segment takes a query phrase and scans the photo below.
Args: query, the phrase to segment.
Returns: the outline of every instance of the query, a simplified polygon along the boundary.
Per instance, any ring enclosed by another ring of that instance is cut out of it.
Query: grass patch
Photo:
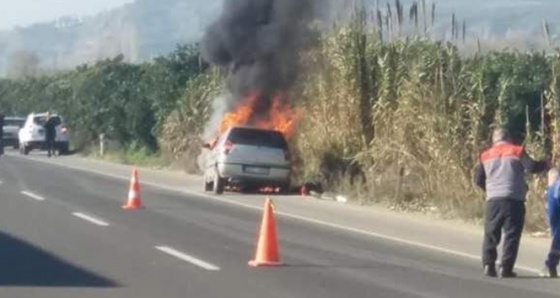
[[[85,156],[122,164],[145,167],[160,169],[168,168],[170,166],[170,162],[159,153],[154,153],[150,152],[144,148],[136,149],[129,148],[129,149],[114,150],[107,152],[102,156],[97,152],[91,152]]]

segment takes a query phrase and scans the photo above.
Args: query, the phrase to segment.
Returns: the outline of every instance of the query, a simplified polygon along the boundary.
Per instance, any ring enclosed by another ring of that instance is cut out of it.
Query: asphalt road
[[[127,197],[128,183],[98,174],[60,167],[14,156],[0,157],[0,297],[213,297],[319,297],[323,298],[360,297],[557,297],[558,281],[538,278],[534,273],[519,271],[520,278],[503,280],[482,277],[479,263],[469,259],[331,228],[292,218],[276,216],[281,257],[286,266],[275,268],[253,268],[246,265],[253,256],[262,212],[201,197],[142,186],[141,195],[146,209],[138,211],[124,211],[121,207]],[[280,208],[283,202],[279,198],[274,201]]]

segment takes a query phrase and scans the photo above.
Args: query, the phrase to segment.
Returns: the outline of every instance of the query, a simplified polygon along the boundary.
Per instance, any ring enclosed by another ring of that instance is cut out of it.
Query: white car
[[[43,126],[46,120],[46,113],[30,113],[28,116],[23,127],[19,130],[19,149],[22,154],[27,155],[31,150],[36,149],[42,150],[46,149],[46,144],[45,140],[46,136],[44,126]],[[69,153],[69,134],[68,127],[65,125],[62,117],[56,114],[51,114],[51,117],[54,117],[57,124],[56,127],[55,149],[62,155]]]
[[[3,146],[11,146],[17,149],[19,144],[18,133],[20,129],[25,123],[26,119],[21,117],[4,117],[3,134]]]
[[[272,130],[268,130],[250,127],[241,127],[237,126],[229,129],[212,144],[206,144],[205,148],[209,150],[205,155],[203,163],[204,171],[204,191],[213,191],[217,194],[222,194],[227,186],[270,187],[279,188],[281,193],[286,193],[290,188],[291,165],[291,157],[287,142],[282,133]]]

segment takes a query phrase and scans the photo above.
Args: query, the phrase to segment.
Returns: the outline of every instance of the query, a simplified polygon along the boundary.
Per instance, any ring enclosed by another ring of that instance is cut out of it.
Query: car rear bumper
[[[225,163],[218,164],[218,169],[220,176],[226,179],[230,182],[239,183],[251,182],[258,183],[274,183],[283,184],[289,182],[291,171],[288,167],[284,167],[271,165],[261,165],[257,166],[249,165]],[[250,172],[251,167],[256,167],[264,171],[263,173]]]

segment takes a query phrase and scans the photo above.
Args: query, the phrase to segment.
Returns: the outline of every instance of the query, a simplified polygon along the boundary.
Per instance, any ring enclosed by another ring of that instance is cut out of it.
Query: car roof
[[[32,113],[27,117],[30,117],[35,118],[40,117],[42,118],[47,116],[47,113]],[[61,121],[64,121],[64,118],[61,116],[55,113],[51,113],[50,116],[52,117],[56,117],[60,118]]]
[[[267,132],[271,132],[280,133],[280,132],[274,129],[270,129],[262,128],[254,126],[246,125],[234,125],[229,128],[228,131],[229,132],[234,129],[245,129],[262,131]]]
[[[37,117],[43,117],[47,116],[47,113],[45,112],[41,113],[31,113],[32,116]],[[55,113],[52,113],[49,115],[54,116],[60,117],[59,115]]]

